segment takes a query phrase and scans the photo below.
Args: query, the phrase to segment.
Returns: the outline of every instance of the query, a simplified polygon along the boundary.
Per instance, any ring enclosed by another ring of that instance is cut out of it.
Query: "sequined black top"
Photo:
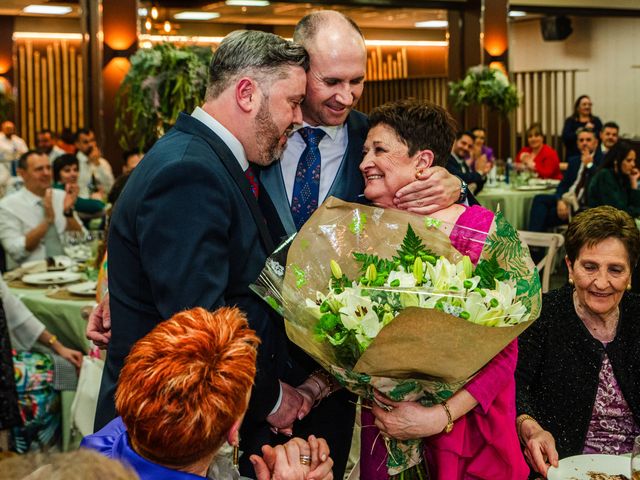
[[[517,414],[530,414],[542,427],[553,435],[560,458],[582,453],[597,390],[599,373],[604,353],[609,357],[615,377],[632,412],[635,422],[640,425],[640,295],[633,293],[625,293],[620,304],[620,318],[615,339],[606,346],[592,336],[575,312],[572,296],[573,287],[566,287],[543,295],[541,317],[519,337],[519,357],[516,371],[517,401]]]

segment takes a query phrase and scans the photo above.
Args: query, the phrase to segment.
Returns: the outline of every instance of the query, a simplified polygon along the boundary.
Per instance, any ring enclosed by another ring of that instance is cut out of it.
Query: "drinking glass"
[[[631,460],[631,476],[632,480],[640,480],[640,436],[635,438],[635,440]]]

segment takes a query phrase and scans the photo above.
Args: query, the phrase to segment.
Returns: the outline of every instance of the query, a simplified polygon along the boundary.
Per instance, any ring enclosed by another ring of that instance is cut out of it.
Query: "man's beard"
[[[258,112],[254,120],[255,133],[256,137],[256,146],[259,156],[254,163],[265,166],[269,165],[280,158],[284,149],[284,145],[280,145],[280,139],[282,135],[279,131],[268,108],[268,98],[266,95],[262,101]]]

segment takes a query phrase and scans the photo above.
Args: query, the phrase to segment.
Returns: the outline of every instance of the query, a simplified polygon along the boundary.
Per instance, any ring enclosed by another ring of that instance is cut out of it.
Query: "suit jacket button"
[[[272,361],[275,360],[276,354],[274,353],[271,354],[271,359]]]

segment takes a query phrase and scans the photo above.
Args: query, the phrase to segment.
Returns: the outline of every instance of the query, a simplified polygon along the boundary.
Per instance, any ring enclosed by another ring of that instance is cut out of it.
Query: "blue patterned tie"
[[[321,165],[321,157],[318,145],[326,133],[322,130],[309,127],[304,127],[298,131],[306,143],[306,147],[299,160],[296,172],[291,207],[292,217],[298,231],[318,207]]]

